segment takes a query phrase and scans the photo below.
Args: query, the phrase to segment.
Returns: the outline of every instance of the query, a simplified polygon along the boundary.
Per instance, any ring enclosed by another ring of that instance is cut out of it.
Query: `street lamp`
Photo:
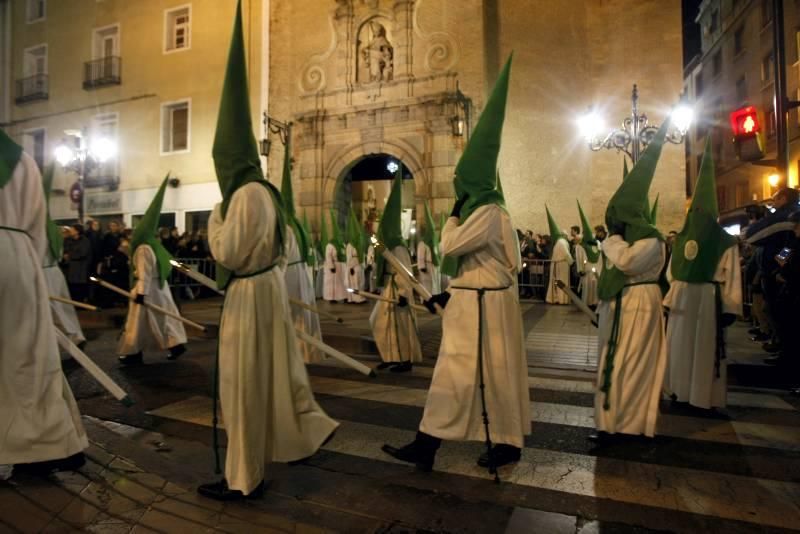
[[[55,158],[64,171],[71,171],[77,173],[78,179],[70,191],[71,198],[78,206],[78,221],[83,225],[85,218],[85,178],[89,172],[116,156],[117,146],[112,140],[106,137],[100,137],[92,139],[87,143],[85,132],[78,130],[66,130],[65,133],[71,141],[64,140],[55,148],[54,153]]]
[[[621,128],[615,129],[604,136],[605,126],[602,117],[592,109],[579,119],[578,125],[591,150],[612,149],[623,152],[628,155],[634,165],[637,162],[642,152],[652,140],[658,130],[657,126],[649,124],[647,116],[638,110],[638,89],[635,83],[632,90],[632,110],[631,115],[623,120]],[[676,144],[682,143],[693,119],[693,111],[687,104],[681,103],[671,112],[671,128],[667,133],[666,140],[671,143]]]
[[[269,156],[271,145],[271,141],[269,138],[269,133],[275,133],[279,135],[282,144],[286,145],[291,138],[291,132],[292,122],[283,122],[268,116],[267,112],[263,112],[263,126],[264,136],[260,142],[260,152],[265,158]]]
[[[466,135],[467,140],[469,140],[470,134],[470,125],[472,101],[461,92],[457,81],[456,84],[456,89],[452,98],[458,108],[455,115],[450,118],[450,122],[453,136],[458,137]],[[461,113],[458,112],[460,108]]]

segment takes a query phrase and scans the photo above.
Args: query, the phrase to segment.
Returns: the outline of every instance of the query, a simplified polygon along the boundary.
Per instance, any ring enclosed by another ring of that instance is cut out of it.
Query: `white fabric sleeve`
[[[495,216],[497,207],[492,205],[480,207],[471,214],[464,223],[458,225],[459,219],[451,216],[447,221],[443,230],[441,244],[443,254],[453,257],[459,257],[483,248],[488,244],[490,235],[496,235],[499,230],[497,223],[500,219]]]
[[[20,227],[30,236],[35,251],[39,258],[40,265],[44,263],[46,252],[48,248],[48,242],[46,232],[46,218],[47,210],[42,183],[42,178],[36,163],[27,153],[23,152],[14,174],[21,172],[23,177],[15,179],[23,181],[21,197],[25,199],[26,207],[24,211],[25,219]]]
[[[640,239],[630,246],[620,235],[613,235],[604,242],[604,252],[611,262],[627,276],[635,276],[644,273],[652,268],[656,257],[660,258],[660,250],[661,244],[659,240],[654,238]]]
[[[325,261],[324,265],[325,269],[335,269],[336,265],[337,257],[335,247],[331,244],[327,244],[325,250]]]
[[[241,270],[251,259],[251,253],[261,241],[268,239],[270,243],[274,241],[276,225],[276,215],[270,194],[261,184],[252,183],[239,188],[233,195],[224,222],[219,214],[220,206],[216,206],[209,222],[209,245],[213,253],[215,260],[231,271]]]
[[[140,245],[136,250],[134,254],[134,263],[136,274],[135,294],[147,295],[151,287],[152,280],[154,276],[159,276],[156,272],[156,260],[155,255],[152,249],[149,245]]]
[[[717,270],[715,274],[715,280],[721,282],[722,312],[741,316],[743,312],[742,282],[741,277],[741,268],[739,264],[739,253],[737,245],[733,245],[727,249],[720,260]]]

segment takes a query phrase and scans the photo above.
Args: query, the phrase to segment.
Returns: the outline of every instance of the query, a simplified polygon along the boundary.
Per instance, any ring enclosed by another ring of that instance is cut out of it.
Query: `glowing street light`
[[[780,181],[780,177],[777,173],[773,173],[768,176],[767,180],[769,184],[772,188],[776,188],[778,185]]]
[[[390,160],[387,164],[386,168],[389,172],[393,174],[396,173],[399,168],[399,166],[396,161],[392,160]]]

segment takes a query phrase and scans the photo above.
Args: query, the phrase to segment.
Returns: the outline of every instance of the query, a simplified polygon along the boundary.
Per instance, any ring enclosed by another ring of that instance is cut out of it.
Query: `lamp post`
[[[116,155],[117,148],[114,142],[105,137],[99,137],[88,141],[85,130],[65,130],[66,137],[74,139],[70,142],[63,141],[56,147],[54,155],[63,170],[75,172],[79,178],[70,191],[71,199],[78,205],[78,219],[82,225],[85,220],[85,179],[88,173]]]
[[[273,133],[278,134],[282,144],[285,145],[291,140],[291,133],[292,123],[280,121],[271,117],[265,112],[263,112],[263,126],[264,136],[260,142],[260,154],[266,158],[268,158],[271,146],[271,141],[269,138],[269,133]]]
[[[457,137],[466,136],[466,140],[469,141],[471,130],[471,115],[472,101],[462,93],[457,80],[456,85],[456,89],[452,99],[461,110],[463,115],[463,119],[457,112],[450,120],[453,135]]]
[[[590,108],[589,112],[580,119],[579,125],[590,149],[595,152],[604,149],[613,149],[624,152],[635,165],[643,151],[650,143],[658,130],[657,126],[649,124],[647,115],[639,111],[638,104],[638,87],[634,83],[631,96],[632,106],[631,115],[623,120],[621,127],[604,135],[605,129],[603,119]],[[676,144],[682,143],[693,118],[693,110],[688,106],[682,103],[672,110],[672,127],[667,133],[666,140],[671,143]]]

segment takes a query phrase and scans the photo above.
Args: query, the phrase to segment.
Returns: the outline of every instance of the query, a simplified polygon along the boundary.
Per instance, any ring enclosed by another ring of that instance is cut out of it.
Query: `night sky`
[[[701,39],[700,26],[694,22],[697,15],[699,6],[702,0],[682,0],[683,28],[683,61],[685,66],[695,55],[700,53],[701,45]]]

